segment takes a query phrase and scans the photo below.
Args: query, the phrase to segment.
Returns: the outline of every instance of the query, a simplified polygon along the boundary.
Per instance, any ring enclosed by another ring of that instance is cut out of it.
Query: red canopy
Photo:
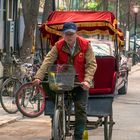
[[[40,30],[42,34],[43,37],[46,37],[51,40],[52,45],[54,45],[54,44],[61,36],[60,30],[62,29],[64,21],[65,22],[69,22],[67,21],[75,22],[78,28],[78,33],[81,34],[102,34],[115,35],[116,32],[117,34],[117,24],[114,14],[109,11],[53,11],[49,16],[46,22],[47,23],[42,24],[40,28]]]

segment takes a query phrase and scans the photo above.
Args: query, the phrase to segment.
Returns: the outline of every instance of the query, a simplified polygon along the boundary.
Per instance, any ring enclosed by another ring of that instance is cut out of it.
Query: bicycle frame
[[[69,91],[66,96],[67,96],[67,105],[65,102],[65,92],[60,92],[62,93],[58,92],[60,93],[56,93],[55,103],[54,114],[54,118],[52,119],[56,119],[55,118],[56,113],[55,115],[57,108],[61,113],[62,111],[63,117],[62,115],[63,123],[63,133],[64,137],[69,136],[71,136],[71,133],[69,132],[70,128],[70,120],[71,114],[72,104],[72,100],[70,96],[71,93]],[[54,129],[56,128],[52,128],[52,130],[54,130],[52,133],[52,137],[57,137],[55,136],[56,134]],[[61,121],[59,120],[55,120],[52,122],[57,121]],[[55,126],[54,122],[52,126],[55,127],[54,124]]]
[[[62,127],[63,125],[62,129],[63,127],[63,133],[64,137],[66,133],[66,128],[65,117],[66,113],[65,115],[65,109],[64,105],[65,107],[64,103],[65,105],[64,100],[64,93],[62,92],[63,93],[58,93],[56,94],[55,103],[54,118],[55,119],[55,115],[58,115],[56,114],[55,114],[57,109],[61,112],[62,112],[62,118],[63,122]],[[55,128],[53,128],[54,132],[53,130],[53,134],[52,132],[54,139],[56,137],[55,134],[56,136],[55,130],[56,132]],[[55,127],[54,121],[58,121],[60,120],[54,120],[53,123],[53,127]]]

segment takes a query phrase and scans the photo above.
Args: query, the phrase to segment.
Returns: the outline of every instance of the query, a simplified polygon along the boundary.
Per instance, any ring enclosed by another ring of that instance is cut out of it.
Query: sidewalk
[[[16,121],[20,119],[22,119],[22,115],[19,113],[13,114],[9,114],[3,110],[3,109],[0,104],[0,127],[9,123],[15,122]]]
[[[2,109],[1,104],[0,107],[0,127],[8,124],[13,123],[19,120],[28,119],[26,120],[33,122],[31,121],[40,122],[46,122],[46,116],[45,118],[43,114],[40,116],[36,118],[32,119],[25,117],[19,112],[18,112],[15,114],[9,114]],[[49,119],[48,120],[49,122]]]
[[[140,70],[140,63],[137,64],[133,66],[132,67],[130,72],[128,73],[131,74],[139,70]]]
[[[125,95],[121,95],[117,97],[114,101],[113,108],[114,115],[113,115],[115,123],[114,127],[113,128],[113,140],[139,140],[140,138],[140,120],[139,122],[140,114],[140,110],[139,112],[140,104],[140,90],[139,86],[140,80],[140,63],[134,66],[133,65],[131,72],[129,73],[128,80],[128,93]]]

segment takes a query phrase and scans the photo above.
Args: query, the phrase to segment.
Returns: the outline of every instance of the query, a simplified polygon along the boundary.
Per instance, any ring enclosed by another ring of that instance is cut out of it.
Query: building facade
[[[9,53],[12,47],[13,50],[17,49],[18,43],[18,29],[19,23],[18,25],[19,21],[18,17],[19,11],[18,13],[19,5],[19,0],[0,0],[0,50],[2,50],[4,52]]]

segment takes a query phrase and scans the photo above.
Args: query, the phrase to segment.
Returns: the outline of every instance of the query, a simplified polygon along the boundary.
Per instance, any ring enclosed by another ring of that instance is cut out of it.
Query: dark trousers
[[[82,140],[82,138],[83,132],[86,127],[87,116],[86,112],[87,108],[88,96],[88,91],[84,90],[80,87],[77,87],[73,89],[72,92],[72,98],[74,103],[75,109],[75,125],[74,136],[74,140]],[[55,95],[56,93],[49,88],[50,87],[44,84],[43,87],[45,90],[47,94],[49,99],[53,101],[55,101]]]

